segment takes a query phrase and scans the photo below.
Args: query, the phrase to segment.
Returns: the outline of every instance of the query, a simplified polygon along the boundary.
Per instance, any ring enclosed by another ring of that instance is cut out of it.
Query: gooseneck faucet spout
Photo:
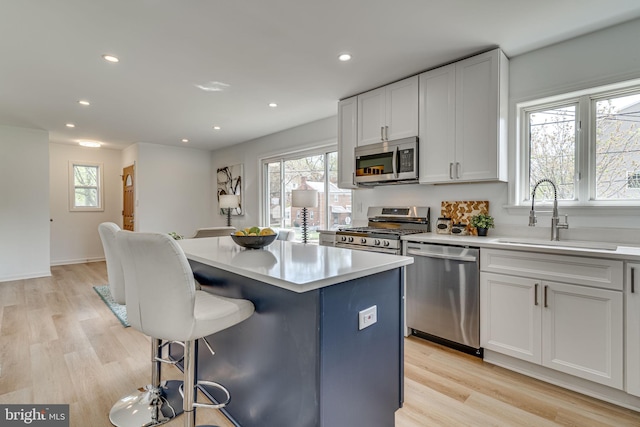
[[[560,223],[558,212],[557,192],[557,188],[555,184],[552,180],[545,178],[541,179],[534,185],[531,198],[532,202],[529,218],[529,226],[535,226],[537,222],[535,211],[535,194],[539,185],[543,183],[549,183],[553,188],[554,198],[551,222],[551,241],[559,241],[559,229],[567,229],[569,228],[567,215],[565,215],[565,223]]]

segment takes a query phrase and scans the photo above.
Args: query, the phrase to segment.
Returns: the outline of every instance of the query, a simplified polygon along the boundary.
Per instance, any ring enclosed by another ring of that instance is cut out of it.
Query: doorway
[[[134,231],[134,164],[123,169],[123,220],[123,230]]]

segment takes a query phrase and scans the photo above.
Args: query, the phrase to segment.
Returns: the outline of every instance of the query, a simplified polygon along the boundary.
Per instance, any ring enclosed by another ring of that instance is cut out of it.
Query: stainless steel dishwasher
[[[482,349],[480,348],[479,301],[480,292],[479,277],[479,248],[404,241],[404,255],[414,257],[414,263],[406,267],[406,324],[411,334],[421,337],[482,357]]]

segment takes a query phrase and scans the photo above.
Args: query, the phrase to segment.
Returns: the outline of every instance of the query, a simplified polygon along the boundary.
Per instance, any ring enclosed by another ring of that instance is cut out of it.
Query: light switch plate
[[[370,326],[377,322],[377,306],[375,305],[359,312],[359,331]]]

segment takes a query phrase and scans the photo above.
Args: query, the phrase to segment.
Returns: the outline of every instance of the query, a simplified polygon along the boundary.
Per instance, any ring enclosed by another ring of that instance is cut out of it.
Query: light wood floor
[[[91,287],[107,283],[104,262],[52,267],[53,277],[0,283],[0,403],[70,403],[71,426],[109,427],[108,413],[113,403],[136,388],[150,381],[150,344],[148,338],[131,328],[123,328]],[[416,338],[407,338],[405,350],[405,405],[396,414],[396,427],[459,426],[640,426],[640,413],[614,406],[484,363],[480,360]],[[217,411],[199,410],[198,423],[216,424],[222,427],[234,427]],[[163,366],[163,378],[180,379],[182,373],[173,367]],[[181,426],[183,421],[181,416],[166,426]]]

